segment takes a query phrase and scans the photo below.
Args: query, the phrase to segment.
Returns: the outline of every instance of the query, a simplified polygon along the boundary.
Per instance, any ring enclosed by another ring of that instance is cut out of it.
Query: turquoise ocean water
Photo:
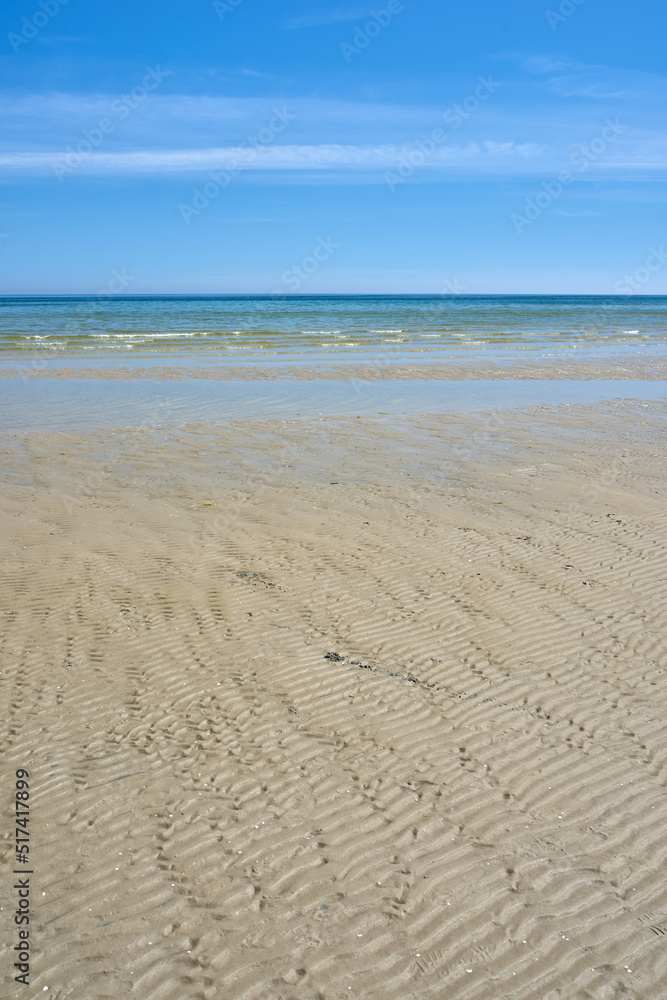
[[[443,352],[514,349],[524,351],[601,347],[611,350],[645,347],[664,350],[667,345],[667,297],[471,296],[173,296],[108,297],[0,297],[0,352],[52,351],[61,355],[137,352],[185,357],[205,354],[233,359],[240,355],[375,357],[391,359]]]
[[[667,297],[621,296],[127,296],[69,297],[0,297],[0,368],[5,369],[0,385],[0,424],[5,427],[77,426],[87,423],[140,423],[150,420],[220,419],[367,412],[421,412],[622,398],[665,399],[664,381],[545,379],[491,382],[475,374],[475,362],[547,364],[553,361],[617,363],[667,358]],[[425,378],[398,382],[390,377],[378,383],[325,379],[328,365],[439,364],[441,381]],[[155,378],[139,381],[55,377],[65,367],[71,376],[78,369],[155,369]],[[262,365],[273,380],[234,380],[234,368]],[[468,363],[471,376],[462,383],[447,382],[447,365]],[[322,370],[323,380],[309,383],[298,379],[298,366]],[[186,383],[161,378],[157,369],[167,366],[188,376]],[[228,367],[230,379],[214,382],[206,377],[207,368]],[[279,378],[282,366],[289,366],[289,377]]]

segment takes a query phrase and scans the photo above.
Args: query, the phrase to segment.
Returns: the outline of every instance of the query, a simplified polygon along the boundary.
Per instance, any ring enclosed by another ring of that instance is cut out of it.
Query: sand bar
[[[163,359],[152,359],[146,356],[129,359],[110,357],[105,365],[97,364],[71,363],[73,359],[68,355],[68,364],[59,364],[52,353],[31,359],[26,355],[0,368],[0,378],[116,379],[121,380],[133,379],[188,380],[201,378],[221,380],[294,379],[313,381],[336,379],[369,381],[426,379],[431,380],[511,380],[516,379],[539,380],[598,380],[602,379],[663,380],[667,377],[667,360],[661,355],[639,357],[635,355],[605,356],[594,358],[539,358],[532,352],[523,360],[515,358],[482,358],[476,356],[468,361],[462,360],[460,351],[447,362],[401,364],[394,362],[343,363],[323,360],[320,365],[280,363],[270,358],[260,364],[243,364],[223,359],[218,365],[213,358],[198,366],[194,365],[191,357],[178,364],[165,364]]]

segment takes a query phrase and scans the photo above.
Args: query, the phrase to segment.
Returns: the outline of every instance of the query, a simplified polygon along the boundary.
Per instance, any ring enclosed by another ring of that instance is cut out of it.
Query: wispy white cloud
[[[524,68],[533,73],[541,75],[545,74],[549,74],[566,70],[571,71],[575,68],[585,68],[583,64],[577,63],[569,57],[551,54],[543,54],[520,58]]]
[[[447,96],[441,107],[308,98],[291,99],[288,104],[274,98],[234,98],[202,95],[156,94],[123,120],[111,111],[117,98],[106,94],[46,93],[0,99],[0,173],[53,174],[54,164],[67,164],[66,149],[76,149],[105,116],[112,116],[114,128],[98,148],[76,161],[77,173],[104,175],[181,175],[224,169],[234,162],[257,176],[272,170],[283,183],[374,183],[387,170],[396,169],[404,158],[428,143],[435,127],[445,125],[446,140],[439,140],[419,168],[417,180],[483,176],[549,176],[569,167],[571,156],[599,136],[611,109],[560,101],[545,120],[543,112],[490,101],[454,128],[444,112],[464,99],[465,89]],[[635,180],[641,171],[654,172],[667,169],[667,135],[652,128],[639,128],[638,113],[628,117],[622,112],[623,134],[601,158],[587,168],[586,178],[610,173]],[[289,112],[286,126],[268,144],[258,140],[278,108]],[[572,60],[547,60],[541,66],[571,66]]]
[[[505,57],[517,59],[523,68],[532,74],[544,77],[546,88],[552,93],[565,97],[582,97],[600,100],[636,100],[646,97],[652,101],[667,99],[667,77],[641,70],[584,63],[560,54],[540,54],[526,57],[513,54]]]
[[[447,143],[490,142],[506,147],[529,149],[533,145],[561,148],[561,160],[568,157],[574,143],[591,141],[599,132],[610,109],[573,107],[568,101],[552,109],[547,120],[541,110],[519,109],[514,105],[494,96],[478,112],[461,121],[458,128],[451,127],[452,116],[444,114],[466,98],[466,89],[457,87],[437,106],[310,98],[278,99],[269,97],[243,98],[165,94],[151,96],[126,118],[120,119],[113,109],[118,107],[118,95],[52,93],[0,98],[0,152],[49,152],[55,155],[80,141],[85,131],[98,126],[101,119],[109,116],[116,126],[100,152],[122,152],[171,149],[194,150],[237,146],[269,124],[277,108],[287,111],[290,117],[281,142],[304,146],[400,146],[425,140],[436,127],[445,125]]]
[[[569,75],[552,80],[549,88],[552,92],[561,96],[570,97],[576,96],[585,97],[601,100],[632,100],[646,96],[644,91],[637,89],[611,89],[603,83],[597,82],[588,83],[581,76]]]
[[[93,174],[189,174],[224,170],[292,172],[332,171],[341,174],[352,171],[377,172],[394,169],[415,149],[412,145],[302,144],[274,144],[254,148],[240,146],[188,149],[147,149],[122,152],[94,152],[84,156],[75,164],[77,171]],[[486,140],[459,144],[446,144],[434,152],[419,170],[421,174],[438,172],[445,180],[448,173],[476,172],[488,175],[543,175],[556,172],[563,166],[562,151],[537,143],[518,143]],[[591,165],[587,175],[592,176],[600,171],[667,170],[667,139],[660,142],[627,143],[614,149],[603,162]],[[16,151],[0,153],[0,172],[53,172],[55,164],[74,164],[63,153],[56,156],[47,152]]]
[[[365,101],[305,98],[284,99],[272,97],[235,98],[218,96],[177,94],[151,95],[128,119],[121,122],[114,140],[131,142],[133,135],[140,136],[141,146],[164,145],[164,136],[169,135],[172,146],[205,146],[233,144],[266,125],[277,108],[285,108],[295,118],[290,120],[290,135],[293,142],[356,142],[363,136],[369,142],[399,141],[434,127],[444,109]],[[21,143],[23,148],[42,149],[74,141],[80,137],[80,129],[94,127],[101,118],[111,116],[121,94],[42,93],[17,96],[0,95],[0,149],[11,141]]]
[[[413,147],[391,145],[316,144],[290,145],[263,145],[256,148],[236,146],[200,149],[156,150],[139,150],[128,152],[95,152],[83,157],[77,169],[105,173],[186,172],[231,169],[274,170],[316,170],[337,168],[388,169],[399,164],[403,156],[411,152]],[[465,145],[444,146],[434,154],[430,162],[435,166],[482,165],[539,158],[545,150],[534,144],[522,144],[487,142],[472,142]],[[51,168],[54,163],[66,163],[66,155],[41,152],[13,152],[0,154],[0,168],[40,169]]]

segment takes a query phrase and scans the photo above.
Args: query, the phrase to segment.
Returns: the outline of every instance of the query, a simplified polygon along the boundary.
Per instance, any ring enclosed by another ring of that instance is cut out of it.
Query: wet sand
[[[648,403],[619,403],[457,416],[266,421],[124,431],[3,435],[2,549],[2,795],[10,804],[16,767],[31,772],[32,986],[15,985],[12,977],[14,832],[8,807],[1,830],[3,997],[279,1000],[422,1000],[659,1000],[667,980],[667,797],[666,406]]]
[[[131,359],[118,355],[103,358],[97,351],[97,364],[90,364],[88,357],[68,358],[68,364],[60,363],[52,351],[30,360],[28,355],[11,358],[3,357],[0,378],[42,379],[46,378],[69,379],[73,378],[130,380],[153,379],[180,381],[202,378],[222,380],[293,379],[316,381],[343,379],[364,381],[425,379],[432,380],[592,380],[617,379],[651,381],[667,379],[667,360],[660,354],[621,353],[614,357],[601,350],[595,359],[570,355],[563,357],[564,351],[539,356],[533,351],[526,351],[525,359],[480,356],[477,350],[469,360],[463,360],[461,350],[446,361],[431,362],[416,360],[411,363],[384,362],[346,363],[340,360],[324,360],[319,364],[282,362],[269,354],[261,364],[241,363],[229,359],[207,358],[194,366],[191,358],[174,360],[140,353]]]

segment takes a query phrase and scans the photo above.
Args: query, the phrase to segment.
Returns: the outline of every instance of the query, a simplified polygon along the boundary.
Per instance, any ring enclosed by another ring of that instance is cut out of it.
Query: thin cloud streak
[[[91,153],[83,156],[79,167],[91,171],[109,173],[141,173],[153,171],[185,172],[228,168],[233,162],[243,169],[266,170],[301,170],[347,168],[385,169],[396,165],[415,148],[411,145],[398,146],[390,144],[367,146],[344,144],[318,144],[314,145],[280,145],[252,148],[234,146],[188,150],[139,150],[128,152]],[[535,144],[500,143],[488,141],[483,143],[473,142],[464,145],[443,147],[432,156],[430,162],[434,166],[446,166],[504,164],[540,159],[545,147]],[[15,152],[0,154],[0,169],[50,169],[54,163],[66,163],[66,157],[62,152],[57,156],[44,152]]]
[[[190,149],[138,150],[119,152],[93,152],[77,157],[76,170],[98,174],[190,173],[199,171],[233,169],[260,171],[365,170],[369,171],[395,168],[416,148],[410,144],[357,145],[353,144],[284,144],[253,148],[238,146]],[[562,149],[535,143],[498,142],[487,140],[458,145],[448,144],[435,151],[418,170],[422,172],[455,169],[477,170],[489,174],[516,175],[557,173],[566,163],[567,157]],[[625,143],[610,151],[602,163],[589,166],[588,175],[600,170],[664,170],[667,166],[667,138]],[[0,152],[0,170],[4,172],[28,171],[51,172],[56,164],[73,165],[77,154],[71,152],[69,161],[64,151],[57,153],[28,151]]]

